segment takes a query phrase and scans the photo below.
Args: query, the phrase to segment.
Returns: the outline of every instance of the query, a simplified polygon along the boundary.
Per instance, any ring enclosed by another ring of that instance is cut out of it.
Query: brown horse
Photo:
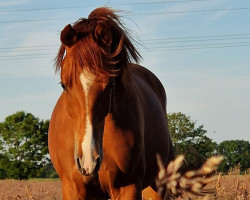
[[[49,147],[51,159],[61,179],[64,199],[121,199],[130,200],[142,198],[142,190],[149,186],[155,187],[155,180],[158,169],[156,159],[156,154],[160,154],[166,166],[173,157],[173,151],[166,118],[166,97],[164,88],[156,76],[144,67],[130,63],[139,61],[140,55],[132,43],[127,31],[114,11],[108,8],[98,8],[91,12],[87,19],[81,19],[72,26],[68,24],[61,33],[61,40],[62,44],[57,57],[57,70],[61,70],[61,84],[64,90],[55,107],[52,115],[49,132]]]

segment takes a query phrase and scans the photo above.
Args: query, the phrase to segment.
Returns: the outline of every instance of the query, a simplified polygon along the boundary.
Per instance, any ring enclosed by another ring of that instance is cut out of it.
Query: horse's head
[[[131,58],[138,62],[140,56],[130,41],[123,27],[116,14],[111,9],[105,8],[98,8],[91,13],[87,19],[82,19],[76,22],[73,26],[67,25],[61,33],[61,40],[62,44],[57,57],[57,70],[61,70],[61,84],[64,90],[66,96],[68,113],[72,117],[74,126],[74,144],[75,150],[74,159],[78,168],[83,175],[93,175],[97,172],[102,160],[102,140],[104,125],[104,119],[112,109],[112,92],[116,77],[128,64]]]

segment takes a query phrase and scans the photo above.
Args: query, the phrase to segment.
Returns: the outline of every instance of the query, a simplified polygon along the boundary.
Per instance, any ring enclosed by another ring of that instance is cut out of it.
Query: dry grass
[[[248,175],[230,175],[222,176],[220,173],[216,181],[216,196],[218,199],[229,200],[249,200],[250,198],[250,176]]]
[[[61,189],[61,184],[60,180],[36,180],[22,181],[4,180],[0,180],[0,200],[62,200]],[[205,200],[214,200],[212,199],[221,200],[250,200],[250,175],[224,175],[220,174],[215,176],[213,181],[209,183],[202,189],[205,196],[201,196],[190,193],[188,189],[186,194],[175,198],[180,199]],[[215,191],[211,194],[206,194],[206,191]]]
[[[27,181],[9,180],[1,180],[0,183],[0,200],[61,200],[62,198],[61,189],[61,185],[60,181],[56,180],[50,181],[46,180],[46,181],[31,180]]]
[[[161,160],[161,159],[158,155],[157,159],[159,168],[159,172],[157,180],[157,184],[158,192],[163,199],[164,200],[168,199],[170,197],[173,199],[188,199],[194,196],[193,194],[202,196],[209,193],[214,193],[214,191],[210,189],[210,190],[206,189],[205,191],[203,188],[204,186],[215,179],[215,177],[211,177],[207,176],[216,169],[223,159],[223,156],[215,156],[210,158],[202,165],[200,169],[192,171],[188,171],[183,174],[179,173],[179,170],[183,164],[184,156],[180,155],[173,161],[169,163],[167,169],[165,169]]]
[[[180,156],[173,161],[168,165],[167,169],[164,169],[160,157],[157,158],[160,171],[159,171],[157,183],[158,191],[161,196],[163,200],[170,198],[171,199],[186,199],[207,200],[211,200],[215,199],[222,200],[250,200],[250,176],[246,174],[241,176],[239,171],[240,165],[236,166],[230,170],[228,175],[222,176],[222,173],[215,176],[206,176],[215,170],[222,160],[223,158],[219,156],[212,157],[208,159],[200,169],[193,171],[189,171],[181,175],[178,171],[182,164],[184,157]]]

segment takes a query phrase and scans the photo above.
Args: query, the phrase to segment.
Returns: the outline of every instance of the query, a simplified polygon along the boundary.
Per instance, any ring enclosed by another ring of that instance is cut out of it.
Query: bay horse
[[[156,154],[160,155],[166,166],[173,158],[173,149],[168,130],[168,125],[166,117],[166,96],[164,88],[156,76],[146,68],[132,62],[138,63],[141,57],[139,53],[133,44],[128,32],[113,9],[105,7],[101,7],[92,11],[87,19],[80,19],[72,25],[67,25],[62,31],[60,37],[62,43],[56,61],[56,70],[60,72],[63,91],[53,111],[49,129],[49,151],[52,162],[62,182],[63,200],[74,199],[80,200],[87,199],[138,200],[142,198],[142,190],[149,186],[155,189],[155,180],[158,170]]]

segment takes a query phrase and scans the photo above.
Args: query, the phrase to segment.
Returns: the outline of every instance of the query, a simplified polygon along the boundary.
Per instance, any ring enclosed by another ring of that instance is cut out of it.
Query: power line
[[[210,12],[227,11],[235,11],[246,10],[250,10],[250,7],[243,7],[239,8],[229,8],[211,9],[195,10],[171,11],[154,12],[148,13],[138,13],[132,14],[136,16],[147,15],[157,15],[172,14],[176,14],[193,13]],[[20,20],[4,21],[0,21],[1,24],[8,23],[14,23],[31,22],[38,22],[51,21],[68,20],[75,20],[75,18],[49,18],[47,19],[38,19],[24,20]]]
[[[212,35],[202,35],[183,37],[174,37],[158,38],[142,39],[141,41],[142,43],[151,44],[151,43],[156,44],[161,44],[162,42],[166,41],[166,43],[171,42],[169,43],[187,42],[208,41],[227,40],[234,40],[234,39],[238,40],[243,39],[247,39],[250,37],[250,33],[239,33],[237,34],[232,34]],[[43,45],[37,45],[21,46],[1,47],[0,48],[0,52],[4,52],[9,51],[7,52],[18,51],[31,51],[38,50],[36,51],[42,50],[45,48],[52,47],[56,47],[59,48],[60,46],[60,44],[47,44]],[[49,48],[50,51],[51,48]]]
[[[24,9],[6,10],[0,10],[0,13],[5,13],[18,12],[22,12],[39,11],[56,10],[76,9],[89,8],[96,7],[94,6],[70,6],[68,7],[62,7],[44,8],[36,8]],[[139,2],[131,3],[113,4],[110,5],[114,6],[123,6],[140,5],[150,5],[163,4],[180,3],[200,2],[210,1],[212,0],[170,0],[172,1],[167,1],[149,2]]]
[[[15,23],[30,22],[38,22],[51,21],[66,20],[75,20],[75,18],[49,18],[47,19],[37,19],[25,20],[21,20],[5,21],[0,21],[1,24],[11,23]]]
[[[20,57],[10,58],[12,59],[8,58],[0,58],[0,60],[4,61],[8,61],[23,60],[28,60],[41,59],[45,58],[48,59],[48,56],[37,56],[35,57]]]
[[[127,5],[125,6],[129,5],[127,6],[134,5],[142,5],[157,4],[162,4],[177,3],[184,3],[197,2],[212,1],[210,0],[173,0],[171,1],[154,2],[146,2],[130,3],[116,4],[112,4],[112,6],[120,6]]]
[[[162,40],[154,41],[150,41],[146,42],[148,41],[143,42],[143,44],[148,44],[150,45],[155,44],[159,44],[174,43],[178,43],[182,42],[180,43],[196,42],[200,42],[217,41],[233,40],[237,40],[250,39],[250,35],[249,37],[244,37],[238,38],[240,37],[224,38],[210,38],[200,39],[196,39],[192,38],[187,40]]]
[[[250,36],[250,33],[240,33],[236,34],[231,34],[215,35],[208,35],[196,36],[180,37],[174,37],[162,38],[158,38],[144,39],[144,41],[152,41],[167,40],[185,40],[201,38],[215,38],[220,37],[218,38],[233,37],[246,36]]]
[[[142,52],[157,52],[172,51],[177,51],[192,50],[198,50],[211,49],[224,48],[228,48],[243,47],[250,47],[250,42],[249,44],[245,44],[233,45],[215,46],[199,47],[194,47],[180,48],[176,48],[162,49],[146,50],[142,50]]]
[[[171,48],[169,49],[176,48],[183,48],[196,47],[200,47],[215,46],[223,46],[230,45],[228,46],[235,45],[250,45],[250,41],[243,41],[245,42],[241,42],[225,43],[218,43],[202,44],[182,45],[169,46],[163,47],[165,46],[154,47],[151,49],[158,49]]]
[[[29,57],[44,56],[50,56],[54,54],[50,53],[43,53],[45,54],[39,53],[41,54],[28,54],[24,55],[26,54],[15,55],[3,56],[1,54],[0,58],[8,58],[23,57]]]
[[[0,49],[5,49],[3,50],[8,49],[21,49],[30,48],[34,48],[49,47],[53,47],[57,46],[57,47],[59,46],[54,44],[52,45],[46,44],[48,45],[37,45],[27,46],[23,46],[19,47],[21,46],[13,47],[0,47]]]
[[[186,50],[205,49],[218,48],[237,47],[246,47],[250,46],[250,42],[248,41],[244,42],[230,43],[219,43],[205,44],[185,45],[168,46],[164,47],[165,46],[160,47],[156,47],[145,49],[146,48],[140,50],[143,52],[152,52],[167,51]],[[42,54],[41,53],[39,54],[28,54],[14,55],[4,56],[0,56],[0,60],[11,60],[28,59],[32,60],[33,59],[43,58],[47,58],[50,56],[54,57],[54,55],[50,53],[46,53]]]
[[[137,13],[134,15],[154,15],[171,14],[177,14],[188,13],[192,13],[209,12],[226,11],[234,11],[245,10],[249,10],[250,8],[250,7],[242,7],[240,8],[227,8],[213,9],[209,9],[197,10],[175,11],[164,11],[160,12],[144,13]]]
[[[0,54],[3,53],[8,53],[23,52],[38,51],[48,51],[55,50],[50,48],[37,49],[33,48],[35,49],[18,49],[8,50],[4,51],[6,50],[2,51],[0,49]]]
[[[161,52],[174,51],[178,51],[195,50],[199,50],[212,49],[225,48],[229,48],[246,47],[250,47],[250,43],[246,43],[248,44],[236,44],[216,46],[210,46],[196,47],[192,47],[174,48],[169,48],[155,49],[145,50],[145,49],[140,52]],[[0,60],[5,61],[3,60],[9,61],[22,60],[26,60],[43,59],[48,59],[48,56],[44,56],[40,55],[42,56],[19,57],[6,58],[0,58]],[[51,61],[53,61],[52,59]]]
[[[218,41],[223,41],[228,40],[226,41],[234,40],[238,40],[249,39],[250,37],[244,37],[238,38],[240,37],[230,38],[218,38],[210,39],[207,38],[203,39],[193,39],[192,37],[187,40],[166,40],[168,41],[164,40],[155,42],[156,41],[142,42],[142,43],[146,45],[156,45],[170,43],[180,43],[197,42],[201,42]],[[53,51],[53,52],[55,55],[58,49],[45,48],[49,46],[47,46],[46,47],[45,44],[41,50],[41,47],[37,49],[38,48],[23,47],[19,47],[19,49],[13,48],[11,51],[10,49],[5,51],[6,50],[2,51],[0,49],[0,54],[12,53],[23,52],[32,52],[37,51],[35,52],[46,51]],[[50,45],[53,46],[59,47],[59,45]],[[237,44],[240,44],[242,42],[237,42]],[[218,44],[222,44],[224,43],[220,43]],[[156,48],[158,47],[154,47],[152,48]],[[160,47],[158,48],[163,48],[161,47]],[[29,49],[26,48],[31,48]],[[202,45],[204,45],[203,43]],[[23,49],[20,49],[21,48]]]
[[[246,47],[250,46],[249,37],[250,39],[250,33],[240,33],[236,34],[232,34],[212,35],[203,35],[184,37],[155,38],[145,39],[141,41],[147,48],[138,48],[143,52],[150,52],[169,51],[184,50],[207,49],[216,48],[239,47]],[[44,45],[37,45],[9,47],[0,47],[0,60],[20,60],[29,59],[29,60],[42,58],[55,57],[59,48],[60,44],[48,44]],[[193,44],[184,44],[191,42]],[[169,44],[175,44],[170,46]],[[32,52],[32,54],[29,53]]]

